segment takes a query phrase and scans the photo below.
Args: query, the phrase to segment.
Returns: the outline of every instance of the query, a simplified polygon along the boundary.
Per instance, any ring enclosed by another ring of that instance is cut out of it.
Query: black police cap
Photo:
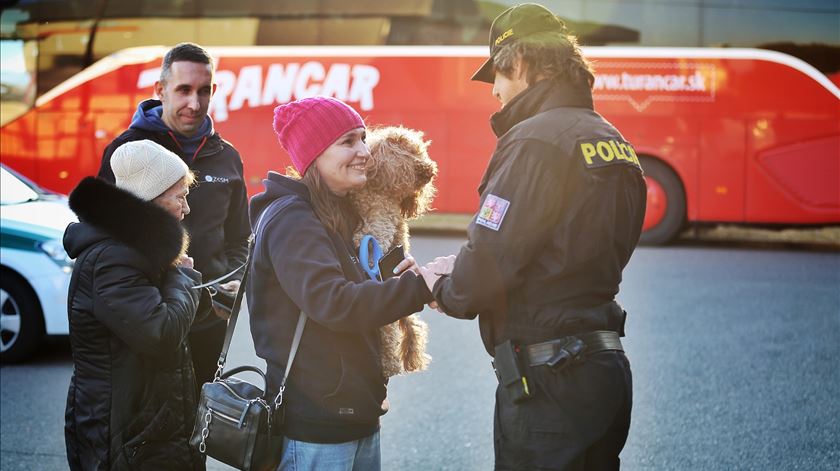
[[[509,8],[496,17],[491,25],[489,42],[490,50],[490,56],[471,78],[471,80],[493,83],[495,75],[493,63],[493,59],[498,51],[504,46],[520,39],[536,33],[563,30],[564,24],[549,10],[541,5],[533,3],[525,3]]]

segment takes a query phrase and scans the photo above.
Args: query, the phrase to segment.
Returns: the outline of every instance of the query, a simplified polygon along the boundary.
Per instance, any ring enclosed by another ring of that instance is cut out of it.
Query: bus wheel
[[[640,161],[645,174],[647,185],[647,203],[640,243],[646,245],[663,245],[673,240],[679,233],[684,226],[686,207],[684,190],[678,177],[667,165],[656,159],[647,157],[640,157]]]

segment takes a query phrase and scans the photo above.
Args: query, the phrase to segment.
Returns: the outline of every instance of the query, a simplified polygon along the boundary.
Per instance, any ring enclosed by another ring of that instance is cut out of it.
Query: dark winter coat
[[[338,443],[364,438],[379,429],[379,417],[387,412],[386,381],[381,372],[378,329],[382,326],[419,311],[431,300],[431,294],[421,277],[410,271],[382,282],[370,280],[360,266],[349,241],[326,229],[312,210],[306,185],[271,172],[265,183],[265,191],[251,199],[251,217],[256,236],[251,274],[247,286],[250,325],[257,355],[267,361],[269,391],[275,394],[283,375],[299,314],[302,310],[308,318],[297,355],[293,364],[284,397],[286,425],[284,435],[295,440],[322,443]],[[292,200],[272,203],[284,197]],[[255,228],[261,217],[260,229]]]
[[[243,264],[247,255],[247,240],[250,234],[246,191],[241,157],[234,147],[222,138],[213,128],[211,119],[207,117],[198,134],[190,140],[169,130],[160,119],[161,102],[157,100],[146,100],[140,104],[129,128],[119,136],[105,149],[98,177],[110,182],[115,182],[109,159],[116,148],[127,142],[148,139],[161,145],[182,158],[196,175],[196,184],[191,188],[187,199],[192,212],[185,217],[183,222],[190,236],[190,256],[194,258],[195,269],[202,273],[205,280],[214,279],[235,269]],[[218,316],[209,316],[193,327],[194,332],[223,321]],[[230,279],[241,279],[241,273]]]
[[[200,283],[201,275],[194,270],[174,267],[174,262],[186,249],[186,237],[179,221],[164,210],[96,178],[85,178],[71,194],[69,201],[81,222],[69,225],[64,236],[64,245],[69,255],[76,259],[69,289],[68,310],[74,369],[68,394],[65,418],[65,436],[69,466],[74,470],[183,470],[204,468],[202,457],[188,446],[188,439],[194,425],[196,406],[194,375],[186,339],[199,302],[199,291],[190,288]]]
[[[546,80],[530,86],[492,117],[491,125],[499,140],[479,187],[481,209],[468,227],[469,242],[459,251],[452,275],[440,278],[434,288],[436,301],[450,316],[472,318],[480,314],[480,327],[485,346],[492,355],[494,346],[510,338],[527,344],[591,330],[622,330],[623,310],[614,302],[623,270],[639,240],[645,209],[647,188],[634,149],[611,124],[594,111],[589,87],[561,86]]]

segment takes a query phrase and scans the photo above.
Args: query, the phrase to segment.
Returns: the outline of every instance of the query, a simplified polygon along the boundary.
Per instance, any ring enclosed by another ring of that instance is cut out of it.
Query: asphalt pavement
[[[625,343],[634,374],[634,408],[630,437],[622,455],[623,469],[727,470],[732,469],[840,469],[840,368],[840,253],[743,245],[731,249],[716,243],[638,249],[626,270],[618,299],[629,313]],[[427,372],[393,378],[389,386],[390,411],[382,420],[382,457],[384,470],[492,470],[492,425],[494,377],[478,335],[477,322],[450,319],[428,309],[421,314],[430,326],[429,350],[434,359]],[[66,470],[63,440],[63,410],[72,364],[67,341],[55,341],[30,363],[0,367],[0,470]],[[414,236],[412,252],[419,262],[457,251],[463,237]],[[247,363],[265,366],[254,355],[244,312],[234,338],[229,367]],[[208,469],[231,469],[212,461]]]

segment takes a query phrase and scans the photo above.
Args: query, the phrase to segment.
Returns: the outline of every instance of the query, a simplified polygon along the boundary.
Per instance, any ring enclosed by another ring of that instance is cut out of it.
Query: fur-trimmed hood
[[[138,251],[154,266],[162,270],[171,266],[186,252],[189,240],[185,230],[177,219],[155,204],[141,199],[128,192],[98,178],[88,177],[81,181],[69,196],[69,206],[78,215],[80,222],[69,225],[64,236],[64,246],[71,258],[76,258],[88,247],[109,237]]]

